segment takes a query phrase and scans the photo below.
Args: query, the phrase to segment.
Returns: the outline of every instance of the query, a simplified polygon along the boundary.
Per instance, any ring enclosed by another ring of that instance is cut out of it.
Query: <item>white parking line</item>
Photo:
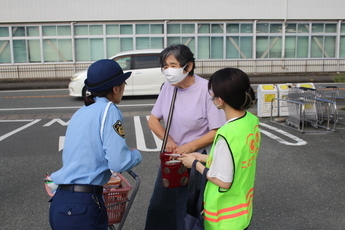
[[[0,137],[0,141],[1,141],[7,138],[8,137],[13,135],[33,125],[40,121],[42,119],[36,119],[34,120],[30,120],[33,121],[29,123],[8,133],[1,136]],[[17,120],[16,122],[21,122],[22,120]],[[27,121],[29,120],[24,120],[22,121]]]
[[[277,141],[282,144],[289,145],[299,146],[306,145],[307,143],[307,142],[289,133],[275,127],[260,122],[260,126],[270,129],[287,137],[295,141],[295,143],[289,142],[269,132],[262,129],[260,129],[261,133]]]
[[[0,109],[0,111],[16,111],[33,110],[46,110],[63,109],[78,109],[82,107],[80,106],[68,106],[66,107],[42,107],[24,108],[8,108]],[[129,104],[125,105],[117,105],[117,107],[143,107],[152,106],[155,104]]]

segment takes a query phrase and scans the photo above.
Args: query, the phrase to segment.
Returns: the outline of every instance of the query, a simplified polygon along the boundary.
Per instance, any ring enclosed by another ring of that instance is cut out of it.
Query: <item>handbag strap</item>
[[[173,112],[175,104],[175,102],[177,91],[177,87],[175,87],[172,98],[170,108],[165,131],[162,145],[160,153],[161,153],[165,152],[165,148],[166,146],[169,133],[171,122]]]
[[[193,210],[196,208],[194,207],[196,204],[197,212],[200,214],[203,210],[203,197],[206,184],[207,180],[207,173],[209,169],[209,168],[205,167],[205,168],[202,175],[200,187],[199,192],[198,190],[198,183],[200,182],[198,179],[196,167],[198,160],[194,159],[190,172],[190,180],[189,180],[187,196],[188,197],[187,202],[187,213],[189,212],[188,210]],[[193,197],[197,192],[198,194],[197,200],[193,199]]]

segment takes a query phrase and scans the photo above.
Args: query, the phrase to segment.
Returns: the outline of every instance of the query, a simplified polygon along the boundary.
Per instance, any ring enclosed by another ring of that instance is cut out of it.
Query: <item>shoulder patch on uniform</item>
[[[123,138],[125,137],[125,133],[124,129],[120,120],[118,120],[113,126],[114,129],[117,134]]]

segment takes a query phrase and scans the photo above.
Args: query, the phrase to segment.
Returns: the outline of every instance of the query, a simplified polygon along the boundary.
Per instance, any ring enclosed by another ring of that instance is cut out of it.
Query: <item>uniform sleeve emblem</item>
[[[124,129],[120,120],[118,120],[113,126],[114,129],[117,134],[123,138],[125,137],[125,133]]]

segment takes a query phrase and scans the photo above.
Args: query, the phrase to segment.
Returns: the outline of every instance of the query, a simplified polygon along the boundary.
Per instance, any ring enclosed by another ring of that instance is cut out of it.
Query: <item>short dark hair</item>
[[[241,70],[236,68],[225,68],[215,72],[210,78],[208,85],[208,89],[213,91],[215,97],[219,97],[226,103],[233,108],[237,110],[245,110],[251,107],[256,102],[254,90],[251,87],[249,78],[247,74]]]
[[[193,54],[188,46],[182,44],[179,44],[175,45],[171,45],[164,49],[160,54],[160,61],[161,67],[164,67],[166,63],[166,60],[168,56],[173,55],[177,60],[180,64],[181,67],[185,66],[187,63],[191,62],[193,63],[193,67],[191,71],[190,71],[188,75],[193,75],[194,73],[195,65],[195,61],[194,54]]]

